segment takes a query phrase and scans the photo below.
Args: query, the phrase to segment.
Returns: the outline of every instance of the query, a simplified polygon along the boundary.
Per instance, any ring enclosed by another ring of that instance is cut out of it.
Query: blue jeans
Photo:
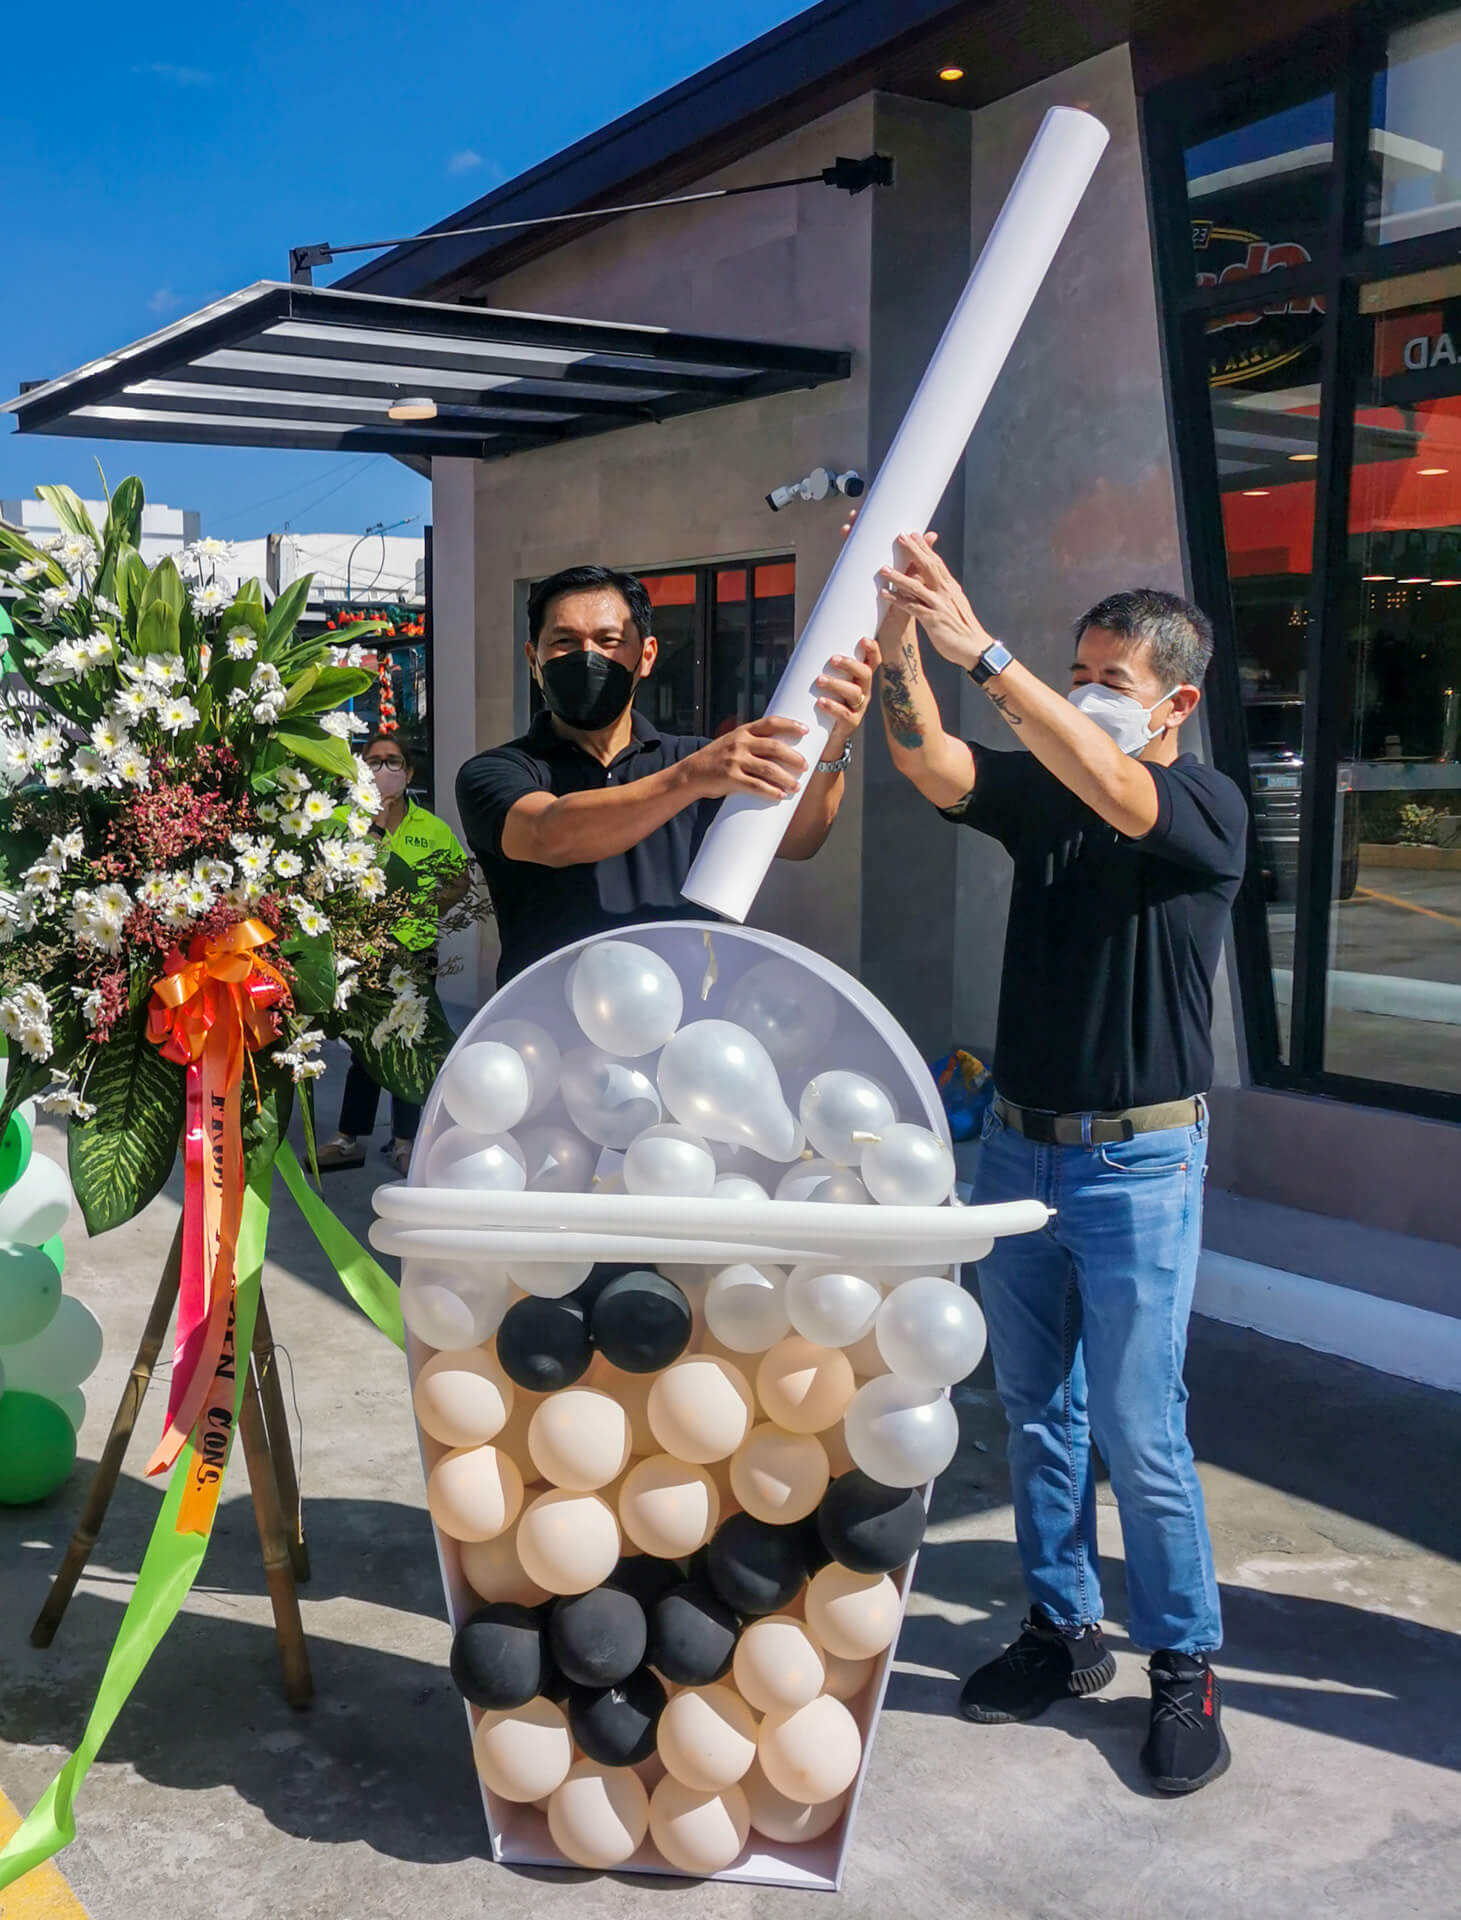
[[[976,1205],[1035,1196],[1056,1211],[1043,1231],[998,1239],[978,1271],[998,1389],[1009,1423],[1009,1455],[1020,1557],[1029,1593],[1058,1626],[1073,1631],[1101,1620],[1092,1437],[1108,1467],[1125,1545],[1130,1636],[1141,1649],[1209,1653],[1221,1644],[1220,1608],[1202,1495],[1186,1433],[1183,1361],[1200,1244],[1207,1124],[1138,1135],[1127,1143],[1093,1148],[1034,1145],[990,1113],[986,1119],[975,1179]]]

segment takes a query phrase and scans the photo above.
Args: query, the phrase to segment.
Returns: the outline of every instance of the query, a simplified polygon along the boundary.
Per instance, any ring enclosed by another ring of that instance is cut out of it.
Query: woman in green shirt
[[[438,910],[461,899],[467,891],[466,856],[447,822],[410,800],[406,791],[416,771],[409,750],[394,731],[375,731],[366,742],[362,756],[373,773],[382,803],[371,832],[384,841],[387,852],[419,872],[418,893],[428,895],[396,924],[395,937],[413,952],[429,950],[436,938]],[[318,1163],[322,1171],[361,1167],[366,1159],[362,1140],[374,1130],[381,1089],[364,1067],[353,1059],[346,1077],[337,1135],[319,1148]],[[392,1139],[386,1149],[398,1173],[406,1173],[420,1118],[420,1106],[391,1095]],[[440,870],[427,865],[445,854],[461,864],[460,877],[443,882]]]

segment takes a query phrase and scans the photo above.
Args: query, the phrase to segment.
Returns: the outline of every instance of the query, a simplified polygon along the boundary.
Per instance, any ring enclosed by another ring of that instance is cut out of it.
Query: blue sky
[[[0,295],[0,394],[74,368],[257,278],[286,278],[289,245],[415,232],[802,9],[786,0],[723,0],[703,10],[679,0],[313,0],[212,0],[155,0],[128,10],[100,0],[76,0],[59,14],[30,4],[6,32],[4,291]],[[95,498],[99,456],[111,484],[136,471],[151,499],[201,511],[205,531],[240,539],[276,529],[344,530],[429,512],[429,487],[389,457],[162,446],[17,435],[9,415],[0,420],[0,499],[26,496],[38,482],[64,482]]]

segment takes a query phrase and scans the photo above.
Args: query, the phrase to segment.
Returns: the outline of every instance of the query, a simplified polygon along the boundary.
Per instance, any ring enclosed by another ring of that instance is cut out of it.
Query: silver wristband
[[[835,760],[821,760],[816,765],[815,771],[819,774],[830,774],[845,773],[852,765],[852,742],[849,738],[840,757]]]

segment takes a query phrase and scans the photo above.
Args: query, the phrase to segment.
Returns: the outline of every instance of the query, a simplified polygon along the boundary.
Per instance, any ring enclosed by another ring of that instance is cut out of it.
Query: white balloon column
[[[493,1845],[502,1860],[835,1885],[923,1523],[928,1483],[952,1460],[959,1432],[948,1389],[979,1364],[985,1335],[978,1307],[950,1274],[1002,1233],[1035,1230],[1049,1216],[1037,1202],[977,1210],[953,1204],[954,1163],[935,1087],[907,1037],[856,981],[769,934],[675,922],[593,941],[537,964],[485,1007],[455,1049],[427,1106],[408,1184],[378,1191],[374,1244],[404,1257],[402,1300],[432,1517],[455,1631],[452,1672],[468,1703]]]

